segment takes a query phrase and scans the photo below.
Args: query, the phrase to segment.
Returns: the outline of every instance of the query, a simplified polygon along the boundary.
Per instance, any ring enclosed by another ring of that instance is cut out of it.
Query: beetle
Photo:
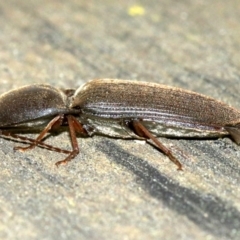
[[[68,162],[78,154],[79,150],[76,137],[76,133],[80,133],[86,136],[101,135],[115,138],[151,140],[156,146],[161,151],[172,161],[178,166],[178,170],[182,170],[182,165],[175,157],[169,148],[163,145],[157,137],[194,138],[207,138],[220,137],[229,135],[238,144],[240,144],[240,111],[231,107],[226,104],[201,94],[179,88],[172,87],[155,83],[116,79],[96,79],[88,82],[75,91],[59,90],[49,86],[46,88],[53,102],[44,100],[32,93],[31,86],[27,87],[29,93],[25,100],[32,102],[32,98],[34,99],[33,103],[28,107],[24,106],[22,97],[18,96],[20,108],[18,112],[22,117],[17,116],[14,122],[11,116],[15,108],[8,112],[6,117],[0,120],[0,129],[6,128],[11,129],[21,127],[34,128],[48,124],[33,143],[28,148],[17,148],[21,150],[25,150],[33,147],[42,144],[42,140],[46,133],[53,128],[66,124],[69,128],[73,149],[67,158],[56,163],[57,165]],[[11,101],[5,99],[11,99],[10,92],[0,98],[0,107],[6,105],[11,105]],[[5,111],[1,107],[0,114]],[[40,88],[39,84],[34,86]],[[31,113],[32,109],[35,114]],[[40,96],[44,96],[44,92]],[[5,110],[9,108],[5,106]]]

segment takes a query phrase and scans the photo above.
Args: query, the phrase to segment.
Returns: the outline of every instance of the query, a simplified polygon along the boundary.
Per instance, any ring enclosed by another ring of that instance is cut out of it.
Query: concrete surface
[[[151,146],[134,141],[127,141],[102,137],[95,137],[86,139],[78,138],[81,154],[66,166],[55,167],[54,163],[64,158],[62,154],[39,148],[23,153],[13,151],[13,147],[20,144],[0,138],[0,239],[155,239],[240,239],[240,147],[227,138],[208,140],[163,140],[174,152],[184,166],[184,172],[178,172],[175,166],[166,157]],[[240,109],[240,14],[240,6],[237,1],[231,0],[227,2],[223,0],[210,1],[204,0],[123,1],[95,0],[86,1],[72,0],[67,1],[47,0],[40,1],[28,0],[24,1],[11,0],[0,2],[0,93],[23,85],[35,83],[47,83],[57,87],[75,88],[92,78],[112,78],[135,79],[162,83],[196,91],[223,101]],[[67,131],[47,139],[48,143],[64,149],[70,149],[70,143]]]

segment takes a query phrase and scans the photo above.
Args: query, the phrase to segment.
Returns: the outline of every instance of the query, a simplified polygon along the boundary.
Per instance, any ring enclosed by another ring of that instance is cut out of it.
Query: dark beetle
[[[34,85],[12,91],[0,97],[0,129],[30,128],[42,126],[47,124],[47,126],[35,141],[30,147],[40,144],[42,139],[47,132],[55,126],[59,126],[65,123],[69,126],[73,148],[73,150],[66,159],[56,164],[64,163],[71,160],[79,152],[76,137],[76,131],[89,136],[97,134],[120,138],[151,139],[159,149],[163,152],[181,169],[181,164],[173,155],[170,150],[160,143],[156,136],[171,137],[191,137],[200,138],[219,137],[227,135],[231,136],[238,145],[240,142],[240,111],[213,99],[197,93],[154,83],[123,80],[111,79],[99,79],[90,81],[75,91],[62,91],[49,86],[41,85]],[[16,114],[16,107],[13,103],[15,98],[18,109]]]

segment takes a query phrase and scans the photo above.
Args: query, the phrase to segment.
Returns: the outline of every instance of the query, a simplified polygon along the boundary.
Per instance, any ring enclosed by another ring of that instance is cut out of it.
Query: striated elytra
[[[154,83],[114,79],[96,79],[88,82],[76,90],[60,90],[48,85],[43,85],[35,84],[10,91],[0,96],[0,124],[1,134],[7,136],[17,137],[31,142],[30,146],[24,148],[18,147],[17,149],[24,150],[32,148],[37,145],[41,145],[53,150],[70,154],[65,159],[56,163],[57,165],[68,162],[76,156],[79,152],[76,136],[77,133],[87,136],[93,136],[94,134],[103,135],[116,138],[127,138],[151,140],[156,146],[160,150],[165,154],[177,165],[179,170],[182,170],[182,165],[173,155],[171,151],[160,142],[156,137],[173,137],[210,138],[230,135],[233,140],[240,145],[240,111],[214,99],[197,93],[181,89]],[[73,150],[69,151],[50,146],[42,142],[47,131],[66,124],[69,128]],[[14,134],[14,132],[28,131],[41,128],[43,129],[39,136],[34,140]]]

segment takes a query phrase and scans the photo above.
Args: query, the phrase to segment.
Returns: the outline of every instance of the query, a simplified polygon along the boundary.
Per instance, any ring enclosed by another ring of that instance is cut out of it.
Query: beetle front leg
[[[44,129],[35,140],[34,143],[31,144],[27,147],[17,147],[19,146],[14,147],[14,150],[25,151],[33,148],[37,146],[39,143],[44,137],[47,133],[48,132],[55,126],[59,127],[62,123],[63,121],[64,115],[59,115],[57,116],[50,121]]]
[[[8,139],[16,139],[22,141],[24,142],[22,143],[32,144],[30,145],[35,144],[36,140],[34,139],[23,136],[9,132],[4,130],[0,130],[0,135]],[[41,141],[36,143],[38,144],[37,145],[43,148],[53,151],[59,152],[60,153],[69,154],[72,152],[70,151],[61,149],[45,143]]]

